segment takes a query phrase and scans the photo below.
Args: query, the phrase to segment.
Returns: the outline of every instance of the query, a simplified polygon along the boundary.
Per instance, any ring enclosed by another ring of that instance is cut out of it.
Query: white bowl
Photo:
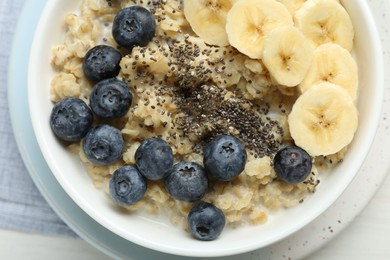
[[[360,86],[358,107],[360,114],[360,121],[358,131],[342,164],[336,167],[331,174],[322,179],[317,191],[300,205],[271,215],[267,223],[263,225],[242,227],[237,229],[225,229],[221,236],[216,240],[211,242],[203,242],[195,240],[181,229],[173,226],[163,217],[159,218],[146,214],[125,214],[113,209],[104,192],[95,188],[92,183],[79,160],[60,144],[53,134],[48,123],[52,106],[49,93],[50,82],[55,74],[50,64],[51,46],[61,43],[64,35],[64,17],[66,13],[77,9],[79,0],[50,0],[46,5],[35,34],[29,62],[28,87],[30,113],[36,137],[42,152],[49,166],[59,183],[75,202],[88,214],[99,223],[116,234],[130,241],[151,249],[173,254],[189,256],[224,256],[246,252],[266,246],[290,235],[303,227],[327,209],[343,192],[357,173],[368,152],[369,148],[374,137],[379,120],[383,93],[383,69],[382,54],[379,37],[368,7],[365,0],[340,0],[351,16],[356,32],[355,46],[354,53],[358,62]]]

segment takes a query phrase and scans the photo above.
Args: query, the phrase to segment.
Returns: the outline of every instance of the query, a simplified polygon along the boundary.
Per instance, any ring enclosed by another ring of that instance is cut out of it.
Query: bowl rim
[[[331,205],[342,193],[352,180],[360,168],[360,164],[354,167],[355,174],[351,174],[338,188],[339,192],[335,192],[328,200],[328,204],[319,211],[309,214],[303,218],[300,225],[295,225],[291,228],[262,244],[254,243],[238,248],[233,247],[222,250],[209,250],[206,252],[199,252],[196,247],[192,249],[180,249],[176,247],[170,247],[166,246],[146,240],[137,236],[129,237],[114,225],[105,219],[100,217],[99,212],[96,212],[90,205],[71,189],[64,183],[63,176],[58,171],[58,167],[53,160],[53,156],[49,152],[49,148],[42,130],[39,124],[40,120],[34,120],[38,116],[36,113],[33,89],[31,86],[36,81],[38,76],[33,73],[35,68],[34,61],[39,61],[38,52],[30,51],[28,71],[28,94],[30,114],[35,135],[41,150],[53,174],[64,189],[69,194],[73,201],[91,217],[103,226],[122,237],[139,245],[163,252],[177,255],[190,256],[224,256],[242,253],[257,249],[271,244],[295,232],[312,221]],[[361,6],[360,10],[366,19],[366,25],[368,26],[374,51],[372,55],[376,60],[375,64],[377,65],[376,76],[374,77],[377,88],[374,99],[379,101],[383,95],[384,88],[383,83],[384,78],[382,50],[381,44],[374,20],[365,1],[359,0]],[[376,129],[379,123],[382,107],[382,102],[378,102],[373,109],[377,116],[373,120],[373,125],[369,128],[369,132],[365,135],[371,137],[362,141],[367,148],[366,152],[361,154],[360,161],[363,162],[367,154],[375,135]],[[43,15],[39,22],[35,33],[31,50],[36,48],[44,32],[42,30],[48,18]],[[48,1],[45,6],[43,14],[47,13],[54,6],[56,1]],[[348,0],[341,0],[342,3]]]

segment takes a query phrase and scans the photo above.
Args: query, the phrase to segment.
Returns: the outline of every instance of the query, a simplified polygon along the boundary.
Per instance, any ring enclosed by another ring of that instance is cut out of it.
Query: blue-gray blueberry
[[[279,179],[289,183],[295,184],[303,181],[307,178],[311,171],[312,167],[312,159],[308,153],[303,149],[297,146],[293,145],[280,149],[276,154],[273,161],[275,171]]]
[[[115,171],[111,177],[109,183],[109,188],[110,194],[113,199],[117,204],[122,205],[132,205],[141,200],[145,193],[147,189],[147,181],[140,173],[137,169],[131,166],[125,165]]]
[[[201,202],[192,208],[189,213],[188,218],[188,225],[191,232],[194,237],[199,240],[205,241],[209,241],[217,239],[222,232],[225,226],[225,217],[223,212],[218,208],[212,204],[207,202]]]
[[[98,165],[109,165],[119,160],[122,156],[123,151],[125,143],[120,130],[110,125],[103,124],[95,127],[90,130],[84,138],[82,147],[85,154],[90,161]]]
[[[233,179],[237,176],[244,170],[246,162],[247,154],[244,146],[239,139],[231,135],[220,135],[209,142],[206,146],[204,150],[204,159],[203,163],[207,173],[217,179],[221,181],[228,181]]]
[[[87,104],[83,100],[76,98],[64,98],[55,104],[51,112],[50,119],[50,125],[52,130],[57,137],[64,141],[69,141],[71,142],[81,140],[87,133],[91,127],[93,120],[93,116],[91,111]]]
[[[126,49],[131,50],[135,46],[145,46],[151,41],[155,34],[156,28],[156,23],[150,11],[143,7],[139,6],[133,6],[122,9],[118,12],[114,19],[112,30],[113,39],[114,38],[118,45]]]
[[[165,186],[170,195],[174,198],[181,201],[189,202],[193,202],[199,200],[203,197],[206,192],[208,188],[208,180],[206,172],[202,166],[194,162],[187,162],[183,161],[185,162],[180,162],[174,165],[172,171],[165,179]]]
[[[84,72],[85,76],[95,83],[100,81],[104,79],[116,77],[119,73],[120,69],[120,63],[122,56],[120,52],[114,48],[110,46],[102,45],[97,45],[91,49],[87,52],[84,58],[82,67]]]
[[[137,150],[135,154],[135,158],[136,166],[143,176],[150,180],[159,180],[164,178],[172,171],[173,163],[173,153],[171,148],[165,141],[160,138],[150,138],[143,141]]]
[[[95,115],[101,118],[110,119],[120,118],[125,115],[128,111],[131,105],[132,101],[132,95],[126,83],[118,79],[114,78],[110,78],[101,81],[96,84],[90,96],[90,106]]]

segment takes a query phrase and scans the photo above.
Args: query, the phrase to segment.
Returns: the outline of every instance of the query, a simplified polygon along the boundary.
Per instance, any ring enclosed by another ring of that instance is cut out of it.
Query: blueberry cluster
[[[90,161],[98,165],[108,165],[117,161],[121,158],[124,147],[124,141],[119,129],[106,124],[101,124],[93,127],[93,120],[94,116],[99,119],[109,120],[119,118],[125,115],[130,108],[132,101],[132,95],[127,84],[116,78],[120,71],[120,62],[122,58],[122,54],[116,49],[110,46],[102,45],[97,45],[89,50],[86,54],[83,61],[82,67],[84,74],[89,80],[95,84],[94,88],[89,98],[89,107],[84,100],[77,98],[66,98],[60,101],[53,107],[50,118],[50,125],[55,135],[60,139],[67,142],[73,142],[83,140],[82,148],[85,154]],[[135,45],[144,46],[154,37],[156,26],[152,15],[147,9],[137,6],[122,9],[116,16],[113,22],[112,34],[119,46],[131,50]]]
[[[228,135],[221,135],[211,141],[205,149],[204,166],[194,162],[181,161],[174,164],[173,151],[165,141],[156,137],[144,140],[135,152],[135,167],[125,166],[115,171],[110,180],[109,186],[112,198],[120,205],[131,205],[139,201],[143,196],[146,191],[147,180],[152,181],[162,180],[168,193],[175,199],[186,202],[197,202],[188,216],[188,223],[191,231],[195,238],[202,240],[213,240],[217,238],[222,231],[225,224],[225,218],[223,212],[212,204],[200,201],[208,190],[209,178],[213,178],[219,181],[226,181],[231,180],[242,172],[245,166],[246,158],[246,151],[244,145],[235,137]]]
[[[50,118],[50,126],[57,137],[61,140],[71,142],[83,140],[82,147],[85,154],[90,161],[98,165],[108,165],[117,161],[121,158],[124,146],[124,141],[119,129],[107,124],[98,124],[93,127],[93,121],[94,117],[98,119],[115,119],[124,116],[130,108],[132,101],[132,95],[126,83],[116,78],[102,78],[95,86],[89,98],[89,107],[84,100],[77,98],[66,98],[56,103],[52,110]],[[101,49],[97,48],[98,53],[102,53]],[[92,54],[95,49],[91,49]]]

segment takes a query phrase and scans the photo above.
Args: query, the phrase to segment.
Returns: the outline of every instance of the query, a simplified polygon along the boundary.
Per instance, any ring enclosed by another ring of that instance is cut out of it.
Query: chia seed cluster
[[[250,101],[233,97],[225,99],[226,90],[215,86],[203,85],[190,90],[181,88],[173,88],[174,101],[185,115],[180,121],[176,121],[177,127],[182,131],[184,136],[189,136],[194,135],[198,137],[198,141],[192,149],[196,152],[201,152],[203,149],[203,145],[215,137],[222,134],[234,134],[251,150],[255,158],[266,156],[272,156],[279,149],[281,142],[280,138],[283,134],[283,129],[277,122],[266,116],[268,109],[266,104],[261,107],[255,107]]]

